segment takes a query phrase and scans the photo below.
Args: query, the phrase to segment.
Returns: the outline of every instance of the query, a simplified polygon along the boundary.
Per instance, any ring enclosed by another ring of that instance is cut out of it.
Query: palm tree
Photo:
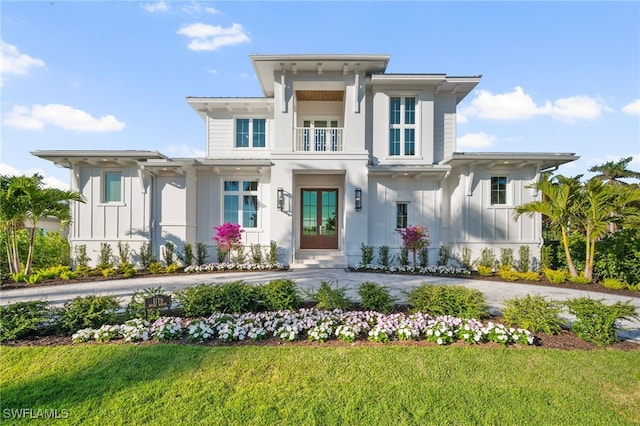
[[[600,173],[592,178],[598,180],[599,180],[611,185],[627,185],[627,183],[621,180],[626,178],[635,179],[640,179],[640,172],[633,171],[627,169],[628,164],[632,161],[633,157],[626,157],[616,162],[612,161],[607,162],[601,165],[590,167],[589,172],[596,172]]]
[[[542,194],[542,199],[539,201],[533,201],[516,207],[513,219],[517,220],[521,215],[526,214],[532,216],[537,213],[547,217],[552,227],[560,233],[563,246],[565,253],[570,274],[574,277],[578,275],[572,260],[569,248],[569,233],[572,216],[572,210],[579,187],[580,189],[579,177],[575,178],[568,178],[561,175],[555,176],[552,179],[548,174],[544,174],[539,181],[529,186],[539,190]]]
[[[21,176],[14,177],[2,176],[0,180],[0,225],[4,228],[7,239],[7,251],[11,273],[21,272],[21,267],[18,250],[17,239],[17,231],[24,227],[25,221],[31,225],[27,260],[24,273],[30,275],[33,258],[33,250],[35,242],[36,228],[38,221],[48,216],[53,216],[67,223],[71,218],[69,210],[69,201],[85,202],[81,194],[75,191],[68,191],[52,188],[43,188],[42,176],[36,174],[31,177]]]

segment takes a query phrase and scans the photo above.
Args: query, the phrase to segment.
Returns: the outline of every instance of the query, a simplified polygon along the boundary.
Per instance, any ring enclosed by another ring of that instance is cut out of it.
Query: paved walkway
[[[528,294],[545,296],[549,299],[560,301],[583,296],[602,300],[608,304],[620,301],[629,301],[640,309],[640,297],[631,297],[557,287],[552,287],[466,279],[410,275],[350,272],[343,269],[294,269],[289,271],[277,272],[233,272],[202,274],[190,274],[166,276],[158,275],[138,278],[15,289],[0,291],[0,306],[20,301],[41,300],[48,301],[55,305],[61,305],[75,297],[93,294],[98,295],[116,295],[124,304],[128,303],[133,292],[147,288],[160,286],[167,291],[171,292],[200,283],[220,283],[241,280],[250,283],[264,283],[272,279],[283,278],[293,279],[301,290],[306,291],[317,289],[322,281],[329,281],[342,287],[348,287],[348,296],[353,300],[358,300],[357,288],[363,281],[372,281],[388,286],[393,295],[404,301],[404,292],[423,283],[442,284],[455,284],[479,290],[483,293],[492,313],[500,313],[505,299],[524,296]],[[622,330],[619,337],[640,343],[640,318],[621,322]],[[574,319],[567,316],[568,321]]]

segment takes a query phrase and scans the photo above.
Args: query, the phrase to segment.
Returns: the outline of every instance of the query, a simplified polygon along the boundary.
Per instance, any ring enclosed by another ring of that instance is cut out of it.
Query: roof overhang
[[[270,159],[197,159],[194,164],[195,167],[203,169],[207,168],[217,173],[222,172],[227,172],[256,171],[261,174],[270,169],[273,164]]]
[[[274,107],[274,100],[269,98],[233,98],[211,97],[187,97],[186,99],[188,104],[204,119],[209,115],[223,113],[247,113],[272,114]]]
[[[560,166],[561,165],[581,158],[573,153],[538,153],[534,152],[506,153],[480,152],[455,152],[449,157],[443,160],[440,164],[453,166],[468,165],[479,165],[490,168],[499,166],[518,167],[532,166],[539,167],[541,171]]]
[[[265,96],[274,97],[274,85],[275,73],[283,71],[287,74],[297,75],[295,74],[312,73],[317,75],[326,74],[340,74],[344,75],[356,73],[363,74],[384,73],[390,59],[390,55],[364,54],[295,54],[293,55],[250,55],[258,80]]]
[[[32,155],[50,161],[59,166],[67,168],[71,168],[75,165],[85,165],[109,167],[114,167],[134,164],[151,160],[167,160],[166,156],[157,151],[129,150],[38,150],[30,152]]]
[[[461,102],[479,83],[482,77],[481,75],[475,76],[448,76],[445,74],[375,74],[371,76],[371,83],[374,87],[377,86],[391,87],[399,89],[405,88],[409,89],[422,88],[432,88],[435,94],[446,94],[455,95],[457,103]]]
[[[429,177],[439,180],[444,179],[449,173],[452,167],[448,165],[368,165],[368,172],[370,176],[383,176],[390,177],[393,179],[415,179]]]

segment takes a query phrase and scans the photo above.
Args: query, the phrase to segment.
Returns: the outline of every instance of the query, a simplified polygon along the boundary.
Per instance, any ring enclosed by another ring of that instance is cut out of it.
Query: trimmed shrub
[[[374,247],[369,245],[365,245],[364,243],[361,243],[361,263],[364,265],[368,265],[373,263],[374,253]]]
[[[378,248],[378,263],[382,266],[386,267],[390,266],[391,260],[390,254],[390,250],[389,246],[383,245]]]
[[[217,299],[217,293],[216,286],[212,284],[197,284],[197,285],[184,289],[179,290],[175,293],[175,297],[182,308],[186,317],[201,317],[208,316],[215,312],[218,304]]]
[[[39,335],[52,328],[54,322],[52,313],[49,307],[49,303],[45,301],[32,301],[28,302],[19,302],[0,307],[0,342],[32,336]]]
[[[569,274],[565,270],[559,269],[561,270],[555,270],[547,268],[543,268],[543,272],[549,282],[556,284],[560,284],[564,283],[567,278]]]
[[[508,299],[504,301],[504,312],[503,310],[504,321],[512,325],[516,325],[535,333],[540,332],[551,334],[556,334],[561,331],[563,322],[559,315],[562,311],[562,304],[552,301],[547,301],[544,297],[527,295],[526,297]]]
[[[478,265],[477,270],[480,276],[491,276],[493,275],[493,271],[492,267],[482,266],[484,265]]]
[[[364,308],[368,310],[384,313],[386,314],[391,312],[395,304],[395,298],[392,297],[389,292],[389,288],[374,282],[364,282],[359,285],[358,292],[361,299],[361,303]]]
[[[536,281],[534,282],[540,281],[540,274],[537,272],[531,271],[527,271],[525,272],[519,272],[519,274],[520,278],[526,281]]]
[[[407,299],[412,308],[412,312],[424,312],[435,316],[444,315],[456,316],[462,318],[481,318],[487,316],[487,306],[483,295],[479,290],[469,289],[463,286],[447,285],[434,285],[424,284],[407,292]]]
[[[106,324],[111,324],[116,322],[116,313],[120,306],[119,300],[114,296],[101,296],[89,295],[91,296],[78,297],[66,303],[60,313],[60,322],[63,329],[66,333],[71,334],[83,328],[91,328],[96,329]]]
[[[596,300],[584,297],[567,300],[565,303],[571,313],[577,317],[577,321],[572,326],[572,330],[584,340],[595,344],[602,347],[613,344],[618,341],[617,332],[618,332],[617,321],[621,319],[629,319],[637,316],[637,308],[628,302],[617,302],[612,305],[606,305],[600,300]]]
[[[175,293],[176,298],[184,310],[184,315],[189,317],[208,316],[215,312],[228,313],[256,312],[259,304],[259,291],[251,285],[241,281],[235,281],[216,285],[210,284],[200,284],[186,289],[180,290]]]
[[[520,273],[514,270],[509,266],[509,267],[505,266],[501,266],[498,272],[498,274],[503,280],[508,281],[516,281],[520,279],[521,279],[520,274]]]
[[[346,295],[347,287],[339,287],[337,281],[334,289],[329,281],[322,281],[320,286],[316,292],[312,292],[309,294],[314,302],[316,302],[316,308],[330,310],[336,309],[345,310],[349,308],[351,304],[351,302]]]
[[[267,310],[298,310],[302,301],[296,285],[294,281],[289,279],[279,279],[277,280],[272,280],[265,284],[257,288],[263,307]]]

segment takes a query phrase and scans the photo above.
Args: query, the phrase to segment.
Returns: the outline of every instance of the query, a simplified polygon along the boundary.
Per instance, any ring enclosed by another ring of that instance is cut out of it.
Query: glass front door
[[[301,249],[338,249],[338,189],[303,189],[301,192]]]

